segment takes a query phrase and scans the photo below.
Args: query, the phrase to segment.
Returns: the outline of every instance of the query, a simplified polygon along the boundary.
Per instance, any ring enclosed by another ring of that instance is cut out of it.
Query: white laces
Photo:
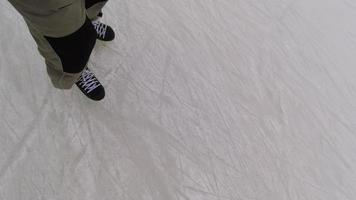
[[[106,33],[107,27],[108,26],[104,24],[99,21],[93,21],[92,23],[99,37],[100,36],[102,38],[104,38]]]
[[[99,86],[101,85],[99,81],[96,78],[93,72],[92,72],[88,69],[84,69],[84,70],[81,75],[79,81],[77,83],[88,93],[92,92],[95,89]]]

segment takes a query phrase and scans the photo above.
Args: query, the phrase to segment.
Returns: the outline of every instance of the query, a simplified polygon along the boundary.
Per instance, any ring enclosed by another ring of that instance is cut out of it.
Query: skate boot
[[[105,92],[104,88],[95,76],[93,72],[92,72],[86,67],[83,71],[79,79],[76,83],[76,84],[81,91],[89,98],[93,100],[98,101],[102,100],[105,96]]]
[[[114,40],[115,36],[115,33],[113,29],[109,26],[105,24],[100,22],[101,21],[95,20],[97,21],[92,21],[92,23],[97,33],[97,39],[104,41],[110,41]]]

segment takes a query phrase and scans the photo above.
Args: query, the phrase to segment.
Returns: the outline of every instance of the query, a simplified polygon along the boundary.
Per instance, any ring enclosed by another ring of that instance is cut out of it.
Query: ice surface
[[[43,61],[21,18],[6,0],[0,3],[0,200],[236,200],[356,200],[356,2],[349,0],[162,0],[112,1],[105,8],[104,22],[111,24],[119,36],[113,43],[98,43],[89,64],[106,87],[108,97],[101,103],[89,101],[75,88],[69,91],[58,91],[50,85]]]

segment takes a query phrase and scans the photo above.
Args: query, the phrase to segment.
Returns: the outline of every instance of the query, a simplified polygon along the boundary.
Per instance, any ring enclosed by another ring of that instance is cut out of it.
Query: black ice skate
[[[76,83],[76,84],[81,91],[89,98],[93,100],[98,101],[102,100],[105,96],[105,92],[104,88],[95,76],[93,72],[92,72],[87,68],[85,68],[82,73],[79,79]]]
[[[97,39],[104,41],[110,41],[114,40],[115,36],[115,33],[113,29],[109,26],[105,24],[100,22],[101,21],[93,21],[92,23],[97,33]]]

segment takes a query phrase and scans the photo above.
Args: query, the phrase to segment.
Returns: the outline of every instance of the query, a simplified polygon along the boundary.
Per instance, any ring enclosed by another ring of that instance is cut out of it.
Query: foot
[[[105,96],[105,92],[104,88],[95,76],[93,72],[92,72],[87,68],[85,68],[82,73],[79,79],[76,83],[76,84],[81,91],[89,98],[93,100],[98,101],[102,100]]]
[[[100,22],[101,21],[93,21],[92,23],[97,33],[97,39],[104,41],[110,41],[114,40],[115,36],[115,33],[113,29],[109,26],[105,24]]]

